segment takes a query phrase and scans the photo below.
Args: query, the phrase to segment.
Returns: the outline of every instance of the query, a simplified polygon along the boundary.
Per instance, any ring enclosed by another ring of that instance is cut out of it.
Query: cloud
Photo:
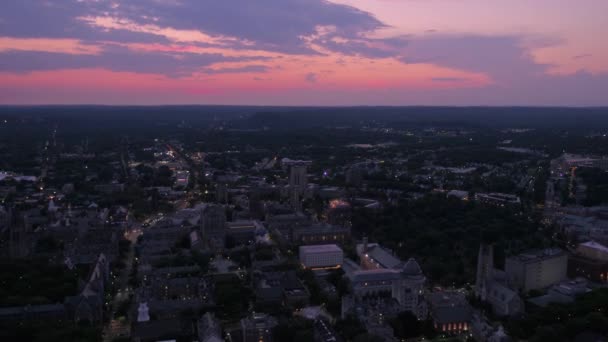
[[[363,39],[365,34],[386,26],[371,14],[350,6],[337,4],[322,0],[266,0],[262,2],[247,0],[233,0],[211,1],[190,0],[168,1],[132,0],[125,2],[102,0],[20,0],[16,1],[3,1],[0,13],[0,32],[7,36],[22,38],[71,38],[86,41],[155,42],[179,41],[181,37],[194,36],[205,37],[217,44],[227,37],[224,43],[241,48],[253,45],[258,49],[294,54],[319,54],[308,45],[307,38],[316,34],[318,27],[335,27],[337,36],[353,39]]]
[[[580,54],[582,55],[577,55],[572,57],[572,59],[577,60],[586,58],[594,56],[591,54]]]
[[[0,37],[0,53],[8,51],[29,51],[50,52],[72,54],[90,54],[92,55],[99,54],[101,50],[99,46],[88,44],[84,44],[80,41],[75,39],[57,39],[35,38],[20,38]]]
[[[213,35],[222,35],[235,37],[255,43],[259,48],[288,53],[309,54],[315,52],[308,46],[306,38],[315,35],[318,27],[335,27],[338,35],[349,38],[355,38],[386,26],[370,14],[350,6],[336,4],[321,0],[266,0],[262,3],[257,1],[245,0],[202,1],[196,0],[184,0],[169,2],[157,2],[152,6],[148,0],[132,0],[128,6],[120,6],[114,14],[118,17],[128,19],[143,25],[152,23],[150,18],[154,18],[153,24],[163,27],[169,27],[182,30],[196,30]]]
[[[510,83],[521,77],[546,73],[550,65],[541,64],[534,61],[526,44],[526,38],[521,36],[493,36],[471,35],[434,35],[411,38],[405,52],[405,56],[401,60],[406,63],[425,63],[438,65],[466,71],[486,73],[496,82]]]
[[[203,73],[212,74],[240,73],[264,73],[268,71],[268,66],[262,65],[245,65],[247,66],[228,68],[221,68],[215,69],[209,68],[201,70]]]
[[[204,69],[216,63],[229,62],[260,61],[263,57],[231,57],[216,53],[212,54],[176,53],[150,52],[134,51],[122,46],[112,45],[105,45],[98,55],[79,55],[51,52],[11,51],[0,53],[0,71],[11,72],[27,72],[43,70],[76,69],[101,68],[114,71],[125,71],[143,73],[162,74],[173,77],[187,76],[198,71],[209,73],[262,72],[263,67],[257,66],[227,69]]]
[[[431,81],[440,82],[459,82],[466,81],[468,80],[464,78],[454,77],[435,77],[431,79],[433,80]]]
[[[305,80],[310,83],[316,83],[318,79],[318,75],[315,73],[311,73],[313,72],[309,73],[305,76]]]
[[[107,43],[136,44],[188,45],[200,48],[220,48],[235,51],[262,51],[289,54],[319,56],[332,53],[370,58],[398,57],[407,43],[405,37],[383,38],[368,38],[369,34],[387,26],[372,15],[351,6],[337,4],[324,0],[266,0],[262,3],[249,0],[202,1],[198,0],[131,0],[127,2],[103,0],[20,0],[3,2],[0,6],[0,32],[7,37],[23,39],[67,39],[77,41],[83,46],[94,46]],[[54,65],[74,62],[76,67],[96,61],[99,67],[104,67],[114,61],[112,53],[103,53],[100,58],[67,58],[65,63],[53,60],[47,69],[54,69]],[[163,54],[150,54],[143,54],[148,59],[173,61],[173,57]],[[35,66],[29,69],[40,70],[43,66],[31,53],[26,57],[34,60]],[[134,56],[125,56],[127,52],[120,54],[129,60],[143,55],[129,50]],[[147,69],[133,64],[132,72]],[[120,66],[112,69],[122,69],[126,62],[119,62]],[[16,72],[27,69],[25,65],[21,65]],[[43,52],[62,52],[42,49]],[[0,59],[14,58],[4,55]],[[58,55],[45,55],[53,59]],[[188,64],[182,69],[189,69]],[[42,53],[38,59],[45,57]]]
[[[105,0],[96,1],[66,0],[21,0],[17,1],[3,1],[0,5],[0,32],[5,36],[17,38],[70,38],[85,41],[107,41],[111,40],[123,42],[140,42],[147,43],[167,41],[164,37],[148,33],[137,32],[126,30],[102,30],[92,27],[78,18],[84,15],[103,15],[112,11],[112,2]]]

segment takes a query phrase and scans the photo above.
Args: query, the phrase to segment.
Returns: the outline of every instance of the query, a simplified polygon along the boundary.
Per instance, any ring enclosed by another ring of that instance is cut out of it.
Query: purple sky
[[[608,44],[602,35],[608,28],[608,0],[504,0],[492,2],[484,0],[223,0],[9,0],[0,2],[0,104],[243,104],[266,105],[541,105],[608,106]]]

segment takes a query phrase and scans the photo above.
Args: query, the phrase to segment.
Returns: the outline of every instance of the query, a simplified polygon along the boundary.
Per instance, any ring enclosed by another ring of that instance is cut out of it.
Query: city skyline
[[[242,0],[203,2],[191,0],[120,1],[56,0],[4,2],[0,7],[0,104],[118,104],[335,105],[505,105],[608,106],[605,90],[608,85],[608,46],[597,37],[607,27],[603,16],[608,10],[606,1],[504,1],[490,5],[478,0],[449,1],[345,0],[274,0],[261,3]]]

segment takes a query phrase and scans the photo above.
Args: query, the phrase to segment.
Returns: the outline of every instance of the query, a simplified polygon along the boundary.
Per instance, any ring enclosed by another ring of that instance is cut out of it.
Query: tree
[[[168,166],[164,165],[161,165],[157,170],[155,178],[155,185],[160,186],[171,186],[173,182],[172,181],[173,172],[171,170]]]

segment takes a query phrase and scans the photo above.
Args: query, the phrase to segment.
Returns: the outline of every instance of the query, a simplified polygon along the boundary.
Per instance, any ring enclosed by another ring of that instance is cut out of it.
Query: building
[[[343,252],[341,248],[334,244],[327,245],[315,245],[299,246],[299,256],[301,264],[306,268],[339,268],[343,262]]]
[[[244,342],[272,342],[272,329],[278,325],[277,321],[274,317],[260,313],[254,313],[251,315],[241,320],[240,325]]]
[[[316,225],[295,227],[291,231],[291,242],[301,244],[329,244],[342,243],[350,239],[351,233],[350,227],[337,226],[326,224],[314,224]]]
[[[232,239],[237,244],[241,244],[245,245],[250,244],[255,242],[256,231],[263,229],[263,227],[260,222],[256,221],[248,220],[240,220],[236,221],[227,223],[227,228],[226,235]]]
[[[342,341],[331,326],[326,320],[322,319],[316,319],[313,324],[313,342],[337,342]]]
[[[269,230],[275,230],[279,232],[287,239],[291,240],[292,235],[292,231],[297,228],[306,227],[310,227],[313,223],[311,217],[302,213],[291,213],[287,214],[281,214],[269,216],[266,219],[266,223]]]
[[[603,170],[608,170],[608,158],[602,157],[595,157],[585,156],[565,153],[560,157],[551,161],[551,168],[559,173],[563,175],[568,174],[572,168],[583,167],[592,167],[599,168]]]
[[[574,280],[567,280],[559,284],[550,287],[545,295],[540,296],[529,299],[528,302],[540,307],[545,307],[553,303],[559,303],[563,304],[567,303],[571,303],[575,301],[577,297],[591,291],[587,279],[579,278]]]
[[[165,341],[185,339],[192,334],[191,329],[185,329],[180,320],[175,318],[176,319],[157,320],[141,322],[136,322],[133,326],[131,333],[131,340],[136,342],[159,341]]]
[[[184,187],[188,186],[189,181],[190,177],[190,172],[186,170],[180,170],[175,173],[176,175],[175,187]]]
[[[249,199],[249,213],[252,218],[260,220],[264,218],[265,212],[264,203],[262,200],[262,191],[259,187],[255,187],[250,190],[248,195]]]
[[[464,333],[470,330],[473,311],[466,299],[464,293],[452,291],[433,292],[426,297],[429,304],[429,310],[435,329],[443,333],[452,334],[459,334]]]
[[[376,298],[389,297],[398,303],[401,311],[410,311],[420,318],[426,317],[427,310],[423,297],[424,286],[426,279],[419,265],[412,257],[405,263],[377,244],[369,244],[365,241],[356,247],[358,256],[361,261],[359,266],[350,261],[344,263],[345,274],[350,281],[355,299],[366,298]]]
[[[8,307],[0,308],[0,321],[16,321],[21,322],[31,320],[61,320],[67,318],[66,306],[62,304],[46,304],[44,305],[30,305],[18,307]]]
[[[583,243],[579,244],[574,254],[569,256],[568,261],[568,275],[573,278],[578,277],[583,277],[592,281],[602,283],[608,283],[608,247],[605,246],[593,241]]]
[[[151,282],[151,292],[154,298],[167,300],[176,299],[187,300],[200,298],[201,289],[206,285],[204,280],[198,277],[182,277],[170,278],[158,276]]]
[[[519,197],[515,195],[510,194],[496,193],[475,193],[475,199],[477,202],[495,206],[505,207],[510,206],[515,207],[520,205],[521,201]]]
[[[202,210],[201,221],[201,233],[203,241],[213,248],[223,249],[226,232],[226,213],[224,207],[219,205],[209,205]]]
[[[198,321],[197,325],[198,335],[199,341],[204,342],[219,342],[224,341],[222,337],[222,331],[220,323],[214,316],[213,314],[208,312],[201,317]]]
[[[494,260],[493,249],[493,245],[482,244],[479,251],[476,277],[475,294],[479,299],[490,304],[494,313],[499,316],[511,316],[519,313],[523,311],[523,301],[516,291],[507,286],[507,278],[505,272],[498,270],[493,267]]]
[[[310,161],[292,160],[284,159],[282,164],[289,166],[290,169],[289,186],[292,191],[296,191],[300,196],[303,195],[307,187],[307,167],[313,163]]]
[[[355,165],[347,169],[345,173],[345,177],[347,185],[357,186],[361,185],[361,184],[363,180],[363,172],[362,168]]]
[[[576,250],[576,253],[581,256],[591,259],[599,261],[603,261],[608,262],[608,247],[594,241],[590,241],[579,244]]]
[[[531,290],[543,289],[559,283],[565,279],[567,275],[567,271],[568,257],[565,251],[556,248],[550,249],[536,250],[506,258],[505,269],[507,274],[508,280],[512,287],[526,293]]]
[[[299,279],[294,271],[290,271],[285,273],[281,285],[283,289],[284,302],[287,306],[300,308],[309,304],[310,297],[310,293],[307,289]]]
[[[256,275],[256,307],[265,310],[275,307],[280,307],[283,305],[300,308],[308,304],[310,298],[310,294],[307,289],[298,278],[295,271],[288,271],[286,272],[261,272]]]
[[[446,195],[449,199],[450,197],[459,199],[465,201],[469,199],[469,193],[468,191],[458,190],[450,190],[452,191],[448,191]]]
[[[344,226],[352,226],[352,208],[349,202],[339,199],[334,199],[329,202],[329,206],[326,213],[327,218],[327,222],[333,225]]]
[[[297,188],[291,188],[290,192],[290,203],[292,208],[296,213],[298,212],[302,212],[302,205],[301,196]]]

